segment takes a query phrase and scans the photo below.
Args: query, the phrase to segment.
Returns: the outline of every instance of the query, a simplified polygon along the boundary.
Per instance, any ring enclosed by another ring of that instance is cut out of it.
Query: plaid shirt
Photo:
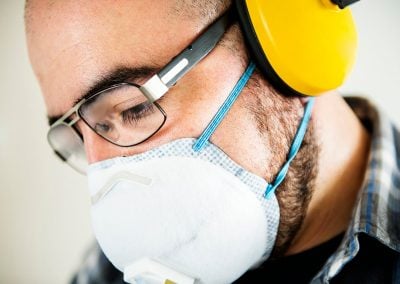
[[[354,259],[360,249],[359,235],[363,233],[375,239],[385,246],[397,252],[397,261],[393,268],[393,283],[400,283],[400,133],[382,112],[378,111],[369,101],[361,98],[346,98],[347,102],[372,135],[371,148],[368,167],[363,185],[358,197],[353,213],[353,217],[341,243],[334,254],[332,255],[310,283],[329,283],[330,279],[340,274],[343,268]],[[124,283],[122,276],[107,260],[98,246],[94,245],[89,251],[87,257],[72,281],[75,284],[111,284]]]
[[[347,102],[364,125],[372,134],[370,155],[366,175],[355,206],[352,220],[345,234],[343,241],[335,253],[329,259],[322,269],[314,278],[312,283],[327,283],[342,270],[345,265],[354,259],[360,249],[359,237],[360,233],[364,233],[374,238],[386,246],[398,252],[397,263],[393,268],[393,283],[400,283],[400,133],[387,117],[368,101],[360,98],[346,98]]]

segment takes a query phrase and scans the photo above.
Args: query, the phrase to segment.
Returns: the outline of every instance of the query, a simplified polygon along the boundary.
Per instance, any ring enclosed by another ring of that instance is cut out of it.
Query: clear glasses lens
[[[52,127],[48,133],[48,140],[50,144],[57,154],[71,166],[78,171],[84,174],[86,173],[87,165],[87,161],[85,152],[83,142],[79,135],[74,131],[74,129],[66,124],[62,123]]]
[[[136,86],[128,84],[122,84],[106,90],[94,96],[83,103],[78,110],[80,117],[98,134],[107,140],[119,146],[132,146],[142,142],[150,137],[159,130],[166,120],[166,116],[158,105],[150,102]],[[74,129],[66,123],[61,123],[50,128],[48,135],[48,141],[58,156],[79,172],[85,174],[88,165],[82,139]]]
[[[156,105],[148,101],[138,87],[128,84],[124,84],[108,89],[88,100],[80,107],[79,112],[82,119],[97,133],[109,141],[120,146],[131,146],[139,143],[145,140],[154,134],[163,124],[165,120],[165,115]]]

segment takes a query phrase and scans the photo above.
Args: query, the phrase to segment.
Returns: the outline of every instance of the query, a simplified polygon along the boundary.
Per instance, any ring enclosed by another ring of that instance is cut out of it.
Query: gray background
[[[85,249],[91,243],[92,237],[89,216],[89,199],[86,189],[85,178],[76,174],[56,160],[48,146],[45,138],[47,127],[44,105],[41,98],[39,89],[29,65],[25,44],[23,21],[23,0],[0,0],[0,141],[0,283],[67,283],[72,273],[79,263]],[[397,87],[400,82],[400,0],[363,0],[353,8],[360,35],[360,48],[356,67],[348,81],[341,90],[346,93],[362,94],[369,97],[384,109],[394,121],[400,124],[399,95]]]

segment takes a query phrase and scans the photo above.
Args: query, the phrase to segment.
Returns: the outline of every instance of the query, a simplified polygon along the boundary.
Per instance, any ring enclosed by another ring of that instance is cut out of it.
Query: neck
[[[319,165],[319,170],[316,180],[313,195],[310,201],[304,221],[299,231],[288,250],[287,255],[294,254],[309,249],[329,240],[339,234],[345,231],[349,224],[357,196],[363,182],[367,164],[370,147],[370,137],[356,116],[340,96],[334,93],[329,93],[317,99],[313,113],[313,123],[315,123],[320,146]]]

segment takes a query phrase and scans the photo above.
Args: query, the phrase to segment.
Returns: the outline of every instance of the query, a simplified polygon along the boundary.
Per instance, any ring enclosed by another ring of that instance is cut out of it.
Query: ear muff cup
[[[355,25],[349,8],[341,9],[327,0],[234,0],[240,24],[249,50],[258,67],[270,83],[281,93],[285,95],[297,95],[316,96],[327,91],[335,89],[342,85],[351,70],[355,60],[357,45],[357,35]]]

